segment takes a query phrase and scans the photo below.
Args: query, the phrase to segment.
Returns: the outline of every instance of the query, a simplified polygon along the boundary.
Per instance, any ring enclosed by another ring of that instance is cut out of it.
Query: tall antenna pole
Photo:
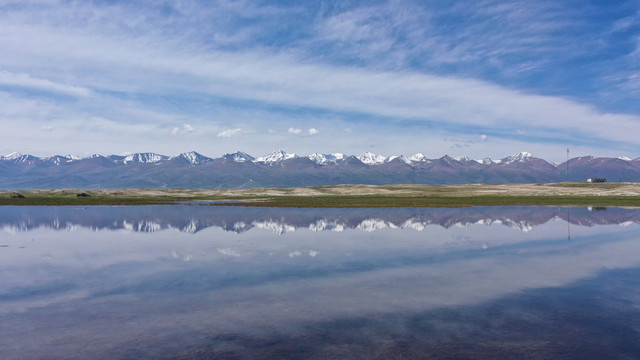
[[[567,153],[566,170],[566,180],[568,183],[569,179],[569,148],[567,148]]]

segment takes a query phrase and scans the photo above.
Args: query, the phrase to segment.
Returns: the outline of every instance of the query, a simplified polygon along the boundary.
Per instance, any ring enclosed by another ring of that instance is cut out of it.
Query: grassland
[[[317,187],[283,188],[265,188],[230,190],[200,190],[178,189],[159,190],[147,189],[97,190],[66,189],[52,190],[0,191],[0,205],[50,205],[54,206],[75,205],[131,205],[166,204],[191,201],[220,206],[265,206],[288,207],[436,207],[506,205],[551,205],[640,206],[640,183],[607,183],[601,184],[579,183],[556,183],[554,184],[521,184],[487,185],[474,184],[458,185],[348,185]],[[78,197],[82,192],[91,196],[85,197]],[[16,193],[22,194],[23,198],[17,198]]]

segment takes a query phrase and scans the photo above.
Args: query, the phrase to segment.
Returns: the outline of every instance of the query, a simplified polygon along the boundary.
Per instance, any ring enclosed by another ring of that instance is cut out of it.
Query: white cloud
[[[396,124],[394,119],[421,121],[458,129],[470,126],[492,134],[492,144],[498,136],[488,130],[501,129],[511,134],[518,130],[559,139],[561,132],[574,141],[599,139],[609,141],[601,149],[622,143],[640,145],[640,116],[608,113],[588,104],[558,97],[525,92],[466,77],[441,76],[399,67],[339,66],[340,61],[322,64],[323,59],[292,51],[271,52],[244,48],[228,51],[183,41],[187,28],[171,36],[145,18],[137,21],[140,14],[126,7],[92,7],[76,3],[71,10],[42,9],[34,13],[15,11],[0,18],[0,47],[6,51],[0,60],[0,84],[33,88],[76,96],[77,102],[63,106],[53,105],[55,118],[102,116],[126,124],[138,123],[174,135],[194,133],[193,127],[170,125],[183,123],[192,111],[185,104],[173,114],[154,123],[164,113],[156,102],[142,100],[116,101],[113,94],[129,99],[161,98],[189,92],[199,97],[219,97],[240,102],[264,103],[304,110],[326,110],[339,114],[361,114],[374,117],[385,117],[390,129]],[[448,38],[440,34],[425,39],[413,25],[410,11],[398,11],[404,4],[393,1],[379,13],[373,8],[332,15],[325,19],[324,40],[353,42],[363,41],[367,47],[374,46],[378,35],[384,40],[380,49],[388,49],[388,40],[394,42],[390,54],[402,54],[398,40],[392,36],[396,25],[401,25],[402,34],[417,36],[429,47],[439,42],[433,40],[459,39],[459,42],[439,41],[445,49],[431,47],[431,62],[464,61],[470,56],[483,58],[525,49],[556,33],[555,13],[536,3],[502,7],[490,0],[462,13],[476,13],[494,21],[505,19],[509,29],[520,29],[520,33],[505,37],[504,31],[481,31],[492,25],[491,21],[459,29]],[[18,115],[11,114],[15,106],[2,103],[2,125],[26,118],[46,119],[35,100],[30,110]],[[65,21],[70,12],[89,15],[91,21]],[[358,127],[358,131],[375,136],[371,127]],[[377,14],[392,12],[392,19],[386,20]],[[290,128],[289,133],[302,134],[302,129]],[[42,15],[42,21],[32,22],[33,15]],[[234,31],[228,37],[241,37],[241,31]],[[197,5],[189,14],[199,15]],[[202,122],[195,122],[202,133]],[[254,11],[252,16],[258,16],[261,11]],[[550,18],[539,17],[550,13]],[[126,112],[119,107],[127,105]],[[519,8],[526,5],[527,12]],[[402,141],[394,145],[401,148]]]
[[[90,89],[83,87],[60,83],[58,83],[45,79],[38,78],[22,73],[12,73],[4,71],[0,71],[0,85],[5,85],[23,87],[47,91],[74,96],[89,96],[93,93]]]
[[[480,137],[481,141],[486,141],[488,137],[486,134],[482,134]]]
[[[320,131],[314,128],[310,128],[309,130],[308,128],[308,134],[311,136],[317,135],[321,132]]]
[[[242,129],[240,128],[233,128],[235,129],[230,129],[222,131],[217,134],[218,137],[229,138],[230,138],[236,135],[242,131]]]
[[[228,257],[240,257],[241,255],[236,251],[230,248],[218,248],[217,251],[221,254]]]
[[[302,133],[302,130],[297,128],[293,128],[291,126],[288,130],[289,133],[292,134],[297,135]]]
[[[349,111],[379,116],[418,119],[452,124],[480,126],[491,128],[498,126],[533,126],[544,129],[550,134],[556,135],[559,129],[581,131],[595,137],[638,144],[640,139],[634,135],[640,132],[640,116],[601,113],[591,106],[557,97],[526,94],[479,80],[438,76],[413,72],[382,72],[322,65],[303,65],[290,58],[252,54],[239,55],[219,53],[215,58],[168,56],[154,55],[146,61],[142,61],[146,54],[141,53],[136,55],[140,62],[140,71],[158,71],[154,76],[164,77],[161,73],[180,71],[183,75],[183,82],[165,82],[163,86],[170,86],[164,91],[181,91],[187,88],[209,94],[251,100],[267,101],[292,106]],[[292,128],[288,131],[295,134],[302,130]],[[160,89],[150,89],[146,91],[154,92]],[[609,122],[614,126],[603,126]],[[134,78],[132,82],[141,81]],[[119,62],[125,59],[114,59]],[[137,84],[144,87],[144,83]]]
[[[640,20],[640,11],[637,11],[636,13],[630,16],[625,17],[614,22],[610,30],[612,33],[621,31],[625,31],[632,27],[637,25]]]
[[[195,128],[189,124],[183,124],[182,128],[178,127],[174,127],[171,132],[173,136],[174,135],[181,135],[193,133],[195,132]]]

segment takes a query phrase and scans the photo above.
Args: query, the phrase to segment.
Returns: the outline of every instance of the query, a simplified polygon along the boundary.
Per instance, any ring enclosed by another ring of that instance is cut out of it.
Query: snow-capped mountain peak
[[[137,163],[155,163],[163,161],[169,158],[167,156],[161,155],[154,153],[135,153],[137,154],[132,154],[125,157],[122,161],[124,164]]]
[[[356,157],[365,164],[370,165],[378,165],[384,163],[387,158],[383,156],[374,154],[370,152],[366,152]]]
[[[23,156],[21,153],[15,152],[13,152],[5,156],[0,157],[4,160],[14,160],[19,158]]]
[[[622,155],[618,157],[618,159],[626,161],[631,161],[632,159],[626,156]]]
[[[520,152],[504,159],[503,160],[502,162],[506,164],[517,163],[515,162],[521,163],[533,158],[532,154],[531,154],[527,152]]]
[[[179,158],[183,159],[189,163],[193,165],[197,165],[203,163],[212,161],[212,159],[204,156],[194,151],[183,153],[174,158]]]
[[[41,160],[41,158],[33,156],[33,155],[17,153],[18,152],[14,152],[12,153],[2,157],[0,157],[1,160],[7,160],[16,163],[31,163],[34,161]]]
[[[338,161],[345,159],[345,155],[341,153],[326,154],[314,153],[308,156],[308,158],[312,161],[320,165],[325,165],[330,163],[334,163],[334,164]]]
[[[412,162],[427,162],[431,161],[423,154],[421,153],[417,153],[409,157],[409,160]]]
[[[254,162],[260,163],[271,164],[283,161],[289,159],[297,157],[297,155],[287,153],[282,150],[279,150],[265,156],[256,158]]]
[[[640,158],[631,161],[628,157],[600,157],[586,156],[570,159],[567,165],[571,168],[568,173],[564,166],[549,163],[526,152],[520,153],[497,160],[486,158],[482,160],[470,160],[466,157],[453,158],[448,156],[428,160],[423,154],[416,154],[410,157],[398,156],[386,157],[367,152],[357,157],[338,153],[325,154],[315,153],[293,161],[296,156],[282,151],[277,151],[266,156],[256,159],[245,153],[239,152],[228,154],[214,160],[195,152],[182,153],[171,158],[154,153],[121,154],[104,156],[94,155],[80,159],[76,157],[59,155],[44,157],[15,153],[0,157],[0,167],[4,187],[60,187],[60,179],[68,180],[68,186],[123,187],[152,187],[156,188],[185,187],[251,188],[277,185],[298,186],[318,186],[351,183],[373,184],[393,181],[399,183],[507,183],[525,180],[535,182],[565,181],[569,172],[571,181],[583,181],[592,176],[600,176],[627,181],[640,181]],[[152,176],[162,170],[163,176]],[[526,177],[521,176],[521,172],[526,172]]]
[[[448,155],[445,155],[439,159],[441,161],[451,165],[459,163],[460,162],[456,159]]]
[[[393,156],[389,156],[391,157],[387,158],[385,162],[389,162],[393,160],[397,159],[407,164],[411,164],[411,161],[403,155],[398,155],[400,156],[395,155]]]
[[[234,161],[235,162],[241,163],[249,161],[255,161],[254,157],[243,152],[237,151],[237,152],[230,154],[225,155],[225,157]]]

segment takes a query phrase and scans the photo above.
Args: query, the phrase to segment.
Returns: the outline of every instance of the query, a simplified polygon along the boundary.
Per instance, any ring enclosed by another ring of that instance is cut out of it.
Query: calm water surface
[[[615,208],[481,207],[447,209],[277,209],[178,205],[168,206],[100,207],[0,207],[0,359],[279,359],[284,358],[505,359],[640,359],[640,210]]]

